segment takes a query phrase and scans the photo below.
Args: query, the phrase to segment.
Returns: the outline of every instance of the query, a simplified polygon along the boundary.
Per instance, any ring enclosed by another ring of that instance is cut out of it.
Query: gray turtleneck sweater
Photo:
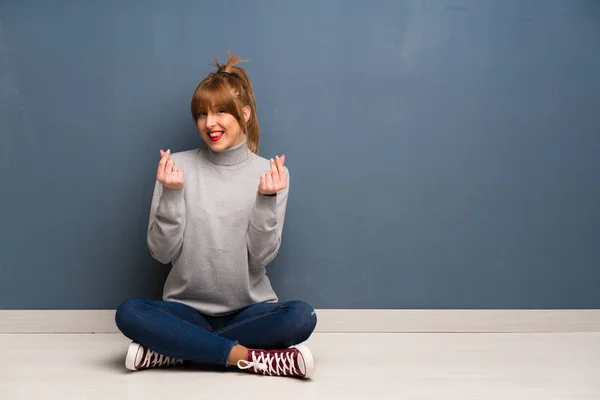
[[[266,274],[266,267],[276,256],[280,247],[289,188],[289,172],[285,167],[288,180],[288,187],[273,196],[264,196],[257,192],[261,174],[270,170],[270,161],[249,151],[245,137],[244,142],[223,152],[214,152],[207,147],[172,154],[175,163],[183,170],[185,184],[182,190],[168,190],[157,181],[154,189],[147,235],[147,241],[151,255],[163,264],[172,263],[172,268],[164,285],[163,300],[183,303],[207,315],[221,315],[230,313],[256,303],[279,301]]]

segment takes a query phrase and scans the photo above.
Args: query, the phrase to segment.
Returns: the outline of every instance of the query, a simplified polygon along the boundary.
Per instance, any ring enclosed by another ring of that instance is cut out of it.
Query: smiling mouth
[[[224,131],[212,131],[208,133],[209,137],[212,142],[216,142],[220,140],[223,136]]]

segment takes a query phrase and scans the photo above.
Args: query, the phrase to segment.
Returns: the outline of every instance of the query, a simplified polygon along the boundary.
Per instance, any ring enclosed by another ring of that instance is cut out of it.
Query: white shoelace
[[[266,352],[258,352],[252,351],[251,354],[252,361],[250,362],[243,360],[238,361],[237,366],[241,369],[248,369],[253,367],[255,372],[263,372],[263,374],[276,375],[298,375],[293,358],[296,355],[292,352],[282,352],[281,354],[275,353],[272,355]],[[246,363],[246,365],[240,364],[241,362]]]
[[[167,357],[163,355],[147,349],[145,358],[140,367],[141,368],[145,368],[166,366],[171,365],[173,366],[177,364],[182,364],[183,360]],[[152,356],[154,356],[154,360],[152,360]]]

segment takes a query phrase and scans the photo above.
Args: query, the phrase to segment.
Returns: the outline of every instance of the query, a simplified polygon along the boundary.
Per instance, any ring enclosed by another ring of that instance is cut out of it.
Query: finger
[[[285,155],[281,155],[283,156],[278,159],[280,160],[279,167],[279,178],[280,182],[285,183],[287,183],[286,177],[285,166],[284,168],[285,159]]]
[[[270,160],[270,164],[271,172],[274,174],[278,173],[277,166],[277,165],[274,159],[272,157]]]
[[[278,156],[276,156],[275,159],[275,163],[278,173],[280,172],[281,168],[281,158]]]
[[[274,183],[273,185],[273,183],[272,172],[267,172],[266,175],[266,182],[267,190],[269,191],[273,190]]]
[[[168,160],[168,155],[166,151],[160,150],[160,162],[164,162],[166,163],[167,158]]]
[[[174,166],[174,168],[173,172],[174,176],[178,182],[182,182],[183,180],[183,171],[180,167],[176,166]]]
[[[260,180],[259,189],[264,190],[266,189],[266,174],[262,174],[260,177]]]
[[[169,175],[172,171],[174,164],[174,160],[171,158],[170,157],[166,163],[165,168],[165,174]]]
[[[271,174],[274,185],[275,183],[276,185],[279,181],[279,171],[277,163],[271,157],[270,163],[271,169]]]
[[[159,162],[158,164],[157,171],[157,180],[161,181],[164,179],[165,167],[165,166],[167,159],[163,156]]]
[[[279,173],[279,179],[280,181],[284,181],[285,179],[284,157],[282,154],[282,157],[277,156],[276,158],[276,162]]]
[[[166,152],[165,152],[161,150],[161,158],[159,162],[159,169],[160,171],[161,167],[164,172],[165,165],[168,160],[170,152],[169,150]]]

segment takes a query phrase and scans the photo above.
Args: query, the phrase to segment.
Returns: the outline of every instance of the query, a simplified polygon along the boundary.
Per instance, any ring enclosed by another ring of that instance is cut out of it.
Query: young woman
[[[317,318],[313,309],[303,301],[279,302],[266,274],[266,267],[276,256],[280,247],[290,181],[284,154],[269,160],[258,156],[259,131],[252,85],[244,69],[236,66],[242,60],[229,54],[225,66],[216,61],[217,72],[210,73],[198,86],[191,101],[191,113],[206,147],[178,153],[161,150],[147,233],[147,241],[151,255],[163,264],[173,264],[164,286],[163,301],[134,298],[127,299],[118,307],[115,318],[118,327],[124,335],[133,340],[126,355],[126,367],[131,370],[193,362],[236,366],[256,373],[309,378],[314,372],[314,361],[309,348],[301,343],[307,340],[316,326]]]

